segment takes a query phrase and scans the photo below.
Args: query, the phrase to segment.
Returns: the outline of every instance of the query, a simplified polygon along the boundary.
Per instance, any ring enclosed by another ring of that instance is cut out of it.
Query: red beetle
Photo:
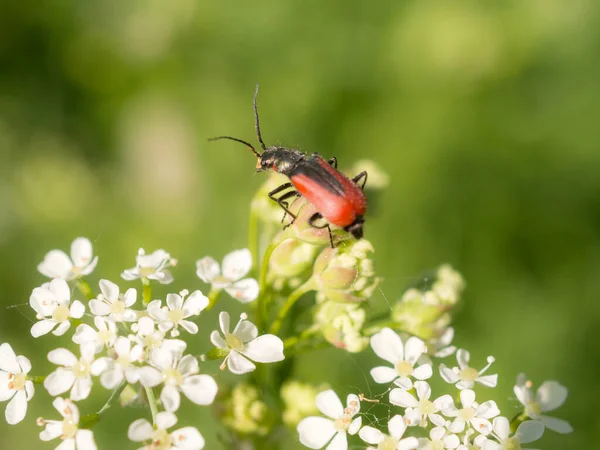
[[[255,127],[258,141],[264,151],[261,155],[250,143],[230,136],[219,136],[210,140],[228,139],[245,144],[258,158],[256,168],[258,172],[270,170],[286,175],[291,180],[268,193],[269,197],[275,201],[295,220],[296,216],[289,210],[288,200],[301,195],[319,211],[309,218],[309,224],[317,228],[328,228],[330,233],[330,241],[333,246],[329,224],[333,224],[349,232],[357,239],[362,238],[364,219],[367,203],[363,190],[367,180],[367,172],[363,171],[351,179],[337,170],[337,161],[335,157],[327,161],[316,153],[309,155],[298,150],[279,146],[266,147],[261,136],[257,106],[258,84],[254,96]],[[321,226],[314,223],[322,217],[329,223]],[[357,184],[362,180],[362,185]]]

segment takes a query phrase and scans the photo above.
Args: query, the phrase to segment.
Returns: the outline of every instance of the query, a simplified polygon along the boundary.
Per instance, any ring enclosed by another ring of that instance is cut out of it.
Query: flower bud
[[[315,207],[304,198],[301,197],[289,208],[296,217],[292,224],[281,232],[283,237],[297,239],[308,244],[319,245],[330,245],[329,229],[327,227],[321,228],[317,228],[308,222],[317,211]],[[341,240],[341,233],[350,234],[334,229],[332,225],[332,233],[334,245],[337,245]]]
[[[276,247],[271,256],[269,262],[269,273],[270,283],[278,290],[282,289],[286,284],[293,288],[298,286],[302,280],[298,277],[312,267],[318,247],[295,239],[287,239]]]
[[[284,423],[291,428],[295,428],[303,418],[314,415],[319,415],[320,413],[316,405],[315,399],[318,393],[325,389],[324,387],[319,387],[293,380],[284,383],[281,388],[280,395],[285,405],[282,418]]]
[[[329,300],[325,300],[323,294],[319,293],[316,300],[320,302],[315,317],[315,322],[319,327],[325,339],[336,347],[344,349],[352,353],[360,352],[368,346],[369,338],[361,335],[361,329],[364,324],[366,317],[366,313],[358,304],[352,303],[342,303]]]
[[[251,209],[253,214],[264,222],[272,224],[279,225],[283,216],[284,212],[280,206],[268,196],[269,193],[281,185],[289,181],[285,176],[272,171],[266,180],[255,194],[251,202]]]
[[[455,270],[448,264],[444,264],[437,269],[436,276],[436,280],[430,289],[437,295],[441,304],[454,305],[458,302],[460,296],[465,287],[465,283],[460,273]]]
[[[240,383],[233,388],[228,397],[224,402],[224,408],[222,412],[222,422],[231,430],[239,434],[245,435],[252,434],[264,436],[269,433],[275,421],[274,414],[262,400],[259,391],[255,386],[245,383]]]
[[[378,189],[378,190],[386,188],[389,184],[389,175],[378,165],[373,160],[367,159],[361,159],[363,160],[356,161],[348,175],[352,177],[363,171],[368,171],[368,184],[364,185],[366,189]]]
[[[350,242],[344,247],[330,248],[324,249],[315,262],[313,272],[313,279],[316,285],[315,290],[322,294],[326,299],[339,302],[362,302],[367,300],[379,283],[380,279],[375,276],[373,261],[367,256],[374,251],[371,243],[364,239]]]

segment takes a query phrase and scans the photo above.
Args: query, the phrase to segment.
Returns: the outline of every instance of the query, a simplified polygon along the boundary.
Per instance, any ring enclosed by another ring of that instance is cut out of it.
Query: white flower
[[[38,419],[38,425],[46,427],[40,434],[41,441],[48,441],[60,437],[63,442],[55,449],[60,450],[97,450],[92,431],[85,429],[79,429],[79,422],[80,416],[78,408],[71,400],[58,397],[53,401],[53,405],[63,417],[63,421]]]
[[[430,439],[424,438],[419,438],[419,450],[432,450],[455,449],[460,446],[460,441],[456,434],[450,433],[444,426],[439,426],[431,429],[430,434]]]
[[[457,448],[457,450],[478,450],[482,449],[483,443],[487,440],[486,436],[481,434],[477,434],[473,429],[467,429],[464,434],[462,438],[462,443]],[[476,435],[476,436],[471,443],[471,436]]]
[[[92,244],[87,238],[79,237],[74,240],[71,245],[71,259],[62,250],[52,250],[46,254],[43,261],[39,264],[37,268],[40,273],[50,278],[60,278],[66,280],[72,280],[90,274],[96,266],[99,257],[93,258],[92,248]]]
[[[513,450],[517,449],[524,450],[529,450],[531,449],[522,448],[520,444],[528,443],[537,440],[543,435],[544,429],[544,425],[538,421],[528,420],[521,423],[513,436],[510,436],[510,425],[507,417],[496,417],[493,422],[493,435],[500,443],[488,439],[483,442],[482,448],[485,450]]]
[[[149,303],[147,308],[148,314],[158,323],[158,327],[163,333],[171,330],[171,336],[176,338],[179,334],[178,327],[180,326],[192,335],[198,333],[198,326],[194,323],[185,319],[189,317],[199,315],[201,311],[205,309],[209,302],[208,298],[202,294],[199,290],[194,291],[188,298],[184,300],[189,291],[185,290],[177,294],[168,294],[166,300],[167,307],[162,307],[162,300],[155,300]]]
[[[466,425],[470,424],[475,431],[483,435],[489,434],[492,429],[492,425],[489,420],[500,414],[500,412],[495,402],[490,400],[479,405],[475,400],[475,392],[469,389],[460,390],[460,397],[462,408],[458,409],[453,406],[451,408],[441,411],[444,415],[455,418],[447,428],[454,433],[462,433],[465,429]]]
[[[66,349],[60,348],[53,350],[48,353],[48,360],[54,364],[62,366],[58,368],[44,379],[44,386],[52,397],[62,394],[71,389],[70,395],[70,399],[74,401],[84,400],[89,396],[92,386],[92,368],[94,363],[95,347],[94,343],[90,343],[80,346],[81,356],[79,360],[73,353]]]
[[[31,365],[29,359],[23,356],[16,356],[11,346],[7,343],[0,344],[0,401],[10,401],[7,406],[5,412],[5,416],[7,423],[13,425],[22,421],[26,415],[27,407],[27,402],[34,396],[34,387],[33,382],[27,379],[27,375],[31,369]]]
[[[283,348],[283,342],[277,336],[269,334],[258,336],[258,331],[255,325],[251,322],[246,320],[248,315],[242,314],[240,320],[233,331],[234,332],[230,332],[230,315],[226,312],[221,312],[219,316],[220,327],[223,335],[222,337],[216,329],[211,333],[210,338],[211,342],[217,347],[229,351],[220,369],[224,370],[226,364],[230,371],[235,374],[241,374],[253,371],[257,367],[250,360],[261,363],[268,363],[281,361],[284,359]]]
[[[132,325],[132,330],[137,334],[129,336],[129,339],[136,344],[141,345],[144,349],[147,356],[149,356],[153,350],[161,347],[164,341],[165,333],[155,328],[155,321],[150,317],[144,316],[139,319],[137,323]],[[183,343],[184,347],[187,345]]]
[[[72,338],[72,341],[80,345],[89,344],[94,344],[96,353],[98,353],[104,348],[111,348],[114,344],[117,338],[117,328],[114,322],[105,320],[103,317],[97,316],[94,319],[94,324],[97,330],[86,324],[80,324],[77,328],[75,333]]]
[[[191,355],[182,356],[166,348],[161,348],[152,351],[151,362],[152,366],[144,366],[138,371],[141,384],[147,387],[154,387],[163,382],[164,386],[161,392],[160,399],[166,410],[172,412],[177,411],[180,405],[180,391],[191,401],[198,405],[211,405],[217,393],[218,387],[212,376],[203,374],[198,376],[199,370],[197,359]]]
[[[457,351],[455,345],[451,345],[454,337],[454,328],[448,327],[440,337],[432,340],[428,341],[430,345],[434,351],[433,356],[439,358],[444,358],[453,354]]]
[[[154,427],[145,419],[139,419],[130,424],[128,431],[128,438],[135,442],[151,441],[152,442],[138,450],[167,450],[171,449],[192,450],[201,450],[205,444],[205,440],[197,429],[193,427],[184,427],[169,433],[167,429],[173,427],[177,422],[177,418],[173,413],[167,412],[159,412],[156,417],[156,427]]]
[[[372,445],[377,445],[377,448],[373,447],[369,447],[369,450],[385,449],[394,450],[403,450],[416,449],[419,443],[416,437],[408,437],[402,440],[402,437],[406,429],[406,425],[401,415],[395,415],[389,420],[388,424],[389,436],[374,428],[369,426],[365,426],[360,430],[359,435],[362,440]]]
[[[162,249],[157,250],[146,256],[144,249],[140,247],[136,261],[136,267],[124,271],[120,276],[124,279],[130,281],[137,279],[148,280],[154,280],[158,281],[162,284],[168,284],[172,282],[173,278],[168,268],[176,265],[177,261],[171,257],[169,253]]]
[[[140,361],[143,354],[143,350],[142,346],[138,345],[131,347],[131,342],[125,337],[118,337],[114,345],[115,359],[109,357],[99,358],[94,364],[92,368],[93,375],[101,375],[100,380],[102,386],[108,389],[116,388],[125,378],[130,385],[136,383],[139,379],[138,370],[133,364]]]
[[[347,407],[344,408],[339,398],[333,390],[326,390],[316,395],[316,403],[318,410],[329,418],[313,416],[305,418],[298,424],[297,429],[299,435],[299,439],[302,444],[312,449],[320,449],[331,441],[326,449],[333,450],[347,450],[348,446],[347,439],[347,434],[353,435],[357,433],[361,426],[362,420],[360,416],[354,419],[352,418],[360,411],[360,402],[358,396],[351,394],[347,396]]]
[[[447,383],[456,384],[457,389],[469,389],[473,388],[476,382],[488,387],[494,387],[497,385],[498,375],[483,375],[495,360],[492,356],[488,356],[487,361],[487,365],[479,371],[469,366],[470,355],[468,351],[463,349],[459,349],[456,354],[459,367],[454,367],[450,369],[443,364],[440,364],[440,375]]]
[[[249,249],[240,249],[232,252],[225,256],[222,263],[222,271],[217,261],[210,257],[206,257],[201,259],[196,262],[197,269],[196,274],[203,282],[211,284],[212,289],[225,289],[228,294],[242,303],[247,303],[251,302],[257,298],[259,289],[258,282],[252,278],[246,278],[242,279],[250,270],[252,266],[252,257]]]
[[[432,366],[429,364],[423,364],[415,368],[416,362],[427,349],[425,343],[420,339],[416,337],[410,337],[404,345],[400,337],[394,331],[389,328],[384,328],[371,337],[371,346],[375,353],[381,358],[393,364],[393,367],[380,366],[373,368],[370,372],[376,383],[387,383],[392,381],[401,388],[407,390],[412,388],[412,381],[409,377],[413,377],[419,380],[424,380],[432,377]]]
[[[417,396],[416,398],[405,390],[398,388],[393,389],[390,393],[389,399],[392,404],[406,408],[405,415],[406,424],[412,426],[420,425],[426,427],[428,419],[437,426],[443,426],[445,422],[444,418],[438,414],[438,412],[453,408],[453,401],[451,395],[444,395],[434,400],[433,402],[429,400],[431,395],[431,389],[428,383],[424,381],[418,381],[414,383]]]
[[[572,426],[567,422],[561,419],[545,415],[543,413],[557,409],[565,402],[568,394],[567,388],[555,381],[545,381],[537,390],[534,397],[532,390],[532,382],[526,379],[526,375],[522,373],[517,378],[517,383],[514,387],[514,392],[520,403],[524,405],[526,415],[531,418],[541,422],[545,427],[562,434],[573,432]]]
[[[130,322],[136,320],[136,313],[129,308],[134,305],[137,299],[137,291],[133,288],[128,289],[124,294],[120,294],[120,290],[118,286],[108,280],[103,279],[98,283],[102,294],[99,294],[97,299],[90,300],[89,305],[91,312],[97,316],[108,316],[109,319],[115,322],[119,322],[126,321]]]
[[[63,335],[70,327],[70,318],[81,318],[85,311],[85,307],[80,301],[76,300],[71,303],[69,286],[65,280],[57,278],[42,286],[34,289],[30,297],[30,305],[37,312],[36,317],[39,321],[32,326],[31,331],[32,336],[36,338],[46,334],[53,330],[53,334],[57,336]]]

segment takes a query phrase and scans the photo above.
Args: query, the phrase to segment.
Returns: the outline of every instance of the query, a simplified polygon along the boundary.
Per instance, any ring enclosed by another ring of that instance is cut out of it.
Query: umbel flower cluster
[[[182,404],[210,407],[229,433],[219,438],[224,449],[286,449],[291,438],[312,449],[345,450],[350,447],[386,450],[403,449],[517,450],[541,437],[546,429],[565,434],[573,431],[568,423],[548,413],[563,405],[568,390],[556,381],[546,381],[536,390],[523,374],[519,375],[513,390],[522,407],[503,415],[489,393],[494,393],[499,378],[491,369],[494,357],[471,359],[469,351],[453,346],[452,312],[465,286],[461,275],[445,264],[405,291],[385,314],[373,315],[367,305],[382,281],[375,273],[372,244],[364,239],[356,241],[341,230],[334,230],[332,249],[328,230],[311,227],[308,220],[316,210],[300,198],[291,205],[297,218],[281,230],[281,214],[276,205],[264,201],[262,194],[280,181],[273,175],[252,200],[249,248],[227,253],[221,264],[211,257],[203,257],[196,262],[197,285],[173,291],[178,262],[165,250],[138,251],[133,268],[124,263],[120,280],[100,278],[93,286],[87,279],[103,267],[87,238],[73,240],[69,255],[61,250],[49,250],[37,268],[46,281],[32,290],[29,301],[33,323],[29,331],[31,338],[51,341],[47,358],[54,369],[41,375],[26,356],[19,356],[9,343],[0,344],[0,401],[6,402],[5,421],[10,425],[34,419],[41,428],[40,441],[54,441],[58,450],[97,450],[94,434],[106,415],[116,412],[116,406],[133,407],[138,417],[122,429],[132,448],[198,450],[204,448],[207,434],[215,441],[215,433],[192,416],[181,415]],[[332,346],[343,352],[373,352],[382,362],[363,369],[383,392],[370,399],[359,392],[349,392],[343,402],[323,378],[320,385],[311,385],[293,377],[297,356]],[[35,417],[27,410],[39,400],[57,409],[52,418]],[[237,320],[226,311],[226,296],[246,309]],[[92,396],[106,398],[103,407],[90,411],[85,400]],[[214,319],[214,326],[202,329],[196,321],[202,314]],[[170,293],[155,299],[152,286],[165,285]],[[199,355],[187,350],[191,343],[206,347],[206,352]],[[478,385],[486,389],[478,398],[473,389]],[[431,385],[446,387],[434,395]],[[222,370],[238,377],[221,377]]]

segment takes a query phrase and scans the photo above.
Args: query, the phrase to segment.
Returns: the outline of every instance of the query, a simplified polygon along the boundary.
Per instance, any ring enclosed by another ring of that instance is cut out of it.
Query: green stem
[[[263,320],[266,316],[267,277],[270,258],[275,249],[284,239],[281,232],[279,235],[274,238],[265,251],[261,267],[259,278],[259,295],[256,302],[256,308],[257,312],[256,317],[256,324],[259,330],[263,328]]]
[[[522,411],[518,413],[511,419],[510,424],[510,430],[514,433],[517,429],[520,424],[527,418],[525,411]]]
[[[306,293],[312,290],[314,286],[313,279],[311,278],[303,284],[294,290],[289,296],[279,311],[277,317],[271,326],[270,333],[275,334],[279,331],[284,320],[287,314],[294,304],[299,299]]]
[[[208,295],[209,302],[206,308],[204,309],[207,311],[209,310],[215,305],[219,298],[221,291],[222,293],[221,289],[216,289],[212,288]]]
[[[76,285],[79,291],[89,300],[91,300],[95,298],[95,297],[89,284],[85,279],[81,278],[80,278],[76,280]]]
[[[149,304],[152,298],[152,289],[151,282],[145,279],[141,282],[143,282],[143,305],[146,306]]]
[[[39,385],[43,384],[46,378],[46,376],[27,376],[27,380],[29,380],[33,382],[35,384],[39,384]]]
[[[314,335],[319,331],[319,327],[316,325],[314,325],[302,331],[299,335],[290,337],[284,340],[284,349],[287,350],[291,349],[300,344],[306,341]]]
[[[100,415],[102,414],[111,407],[113,401],[120,396],[123,391],[127,385],[127,382],[124,380],[113,392],[109,398],[99,411],[95,414]]]
[[[252,263],[253,270],[257,273],[258,269],[258,217],[251,206],[250,210],[249,229],[248,244],[248,248],[251,252],[253,265]]]
[[[151,412],[152,417],[153,425],[156,425],[156,418],[158,413],[158,409],[156,399],[154,392],[152,388],[145,388],[145,390],[147,398]]]

